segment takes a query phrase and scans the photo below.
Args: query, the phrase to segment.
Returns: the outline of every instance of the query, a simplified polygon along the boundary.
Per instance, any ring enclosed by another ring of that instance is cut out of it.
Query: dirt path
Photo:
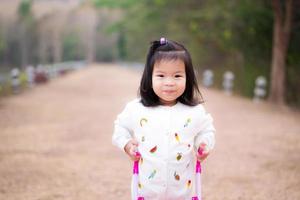
[[[113,121],[128,100],[134,99],[140,78],[138,71],[130,71],[112,66],[103,65],[90,67],[55,80],[45,85],[39,86],[20,95],[7,98],[0,100],[0,200],[60,200],[97,200],[101,199],[122,200],[130,200],[129,187],[131,171],[131,164],[124,154],[111,145],[111,136],[113,128]],[[249,100],[236,97],[227,97],[221,92],[210,90],[202,90],[207,101],[206,106],[214,117],[217,130],[217,144],[215,150],[204,166],[203,183],[204,199],[209,200],[260,200],[264,199],[281,200],[296,200],[300,198],[300,114],[285,108],[279,108],[266,104],[254,104]]]

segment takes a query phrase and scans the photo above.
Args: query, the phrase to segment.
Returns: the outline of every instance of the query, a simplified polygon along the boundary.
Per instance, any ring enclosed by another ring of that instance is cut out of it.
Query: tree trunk
[[[62,44],[61,33],[60,31],[62,30],[55,30],[53,34],[54,34],[53,37],[53,53],[54,63],[60,63],[62,60]]]
[[[279,104],[284,104],[285,100],[285,88],[286,66],[286,58],[290,37],[292,23],[293,5],[293,0],[285,0],[285,13],[282,11],[282,7],[280,1],[281,0],[272,0],[272,2],[274,13],[274,19],[273,42],[272,58],[271,71],[271,85],[269,99],[272,102]]]
[[[48,46],[47,45],[47,41],[49,37],[48,33],[44,33],[46,32],[42,30],[40,30],[39,35],[39,45],[38,49],[39,63],[42,64],[46,64],[48,61],[48,57],[47,50]]]
[[[19,41],[20,39],[21,58],[21,68],[24,69],[27,67],[28,63],[28,49],[29,51],[28,46],[28,42],[29,38],[27,36],[27,28],[26,24],[25,24],[21,22],[20,27],[20,36]]]
[[[92,63],[95,61],[96,53],[96,45],[95,41],[96,39],[97,29],[98,19],[96,11],[91,5],[87,4],[84,10],[83,11],[85,23],[84,30],[84,41],[86,49],[85,48],[86,54],[86,60],[88,63]]]

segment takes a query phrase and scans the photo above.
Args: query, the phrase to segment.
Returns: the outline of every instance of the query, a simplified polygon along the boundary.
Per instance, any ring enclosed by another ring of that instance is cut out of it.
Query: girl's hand
[[[208,148],[207,148],[205,143],[201,143],[198,150],[197,155],[197,159],[201,162],[205,160],[209,154],[209,152]],[[200,151],[201,153],[201,154],[199,153]]]
[[[137,153],[138,142],[134,139],[130,140],[125,146],[124,149],[125,151],[131,159],[131,160],[135,161],[139,160],[140,156],[139,156],[135,153]]]

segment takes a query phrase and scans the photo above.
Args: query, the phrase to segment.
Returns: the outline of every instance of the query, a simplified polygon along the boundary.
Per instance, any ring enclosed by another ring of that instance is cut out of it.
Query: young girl
[[[207,113],[202,105],[203,101],[197,83],[190,55],[186,48],[179,43],[161,38],[160,40],[152,42],[147,57],[146,63],[139,88],[140,98],[129,102],[121,114],[119,114],[115,122],[115,128],[112,139],[114,144],[123,150],[133,160],[139,160],[139,194],[147,200],[190,200],[195,193],[195,164],[196,158],[195,153],[199,148],[203,150],[203,154],[197,158],[202,162],[213,148],[215,143],[215,130],[212,117]],[[137,151],[140,153],[140,157],[135,156]]]

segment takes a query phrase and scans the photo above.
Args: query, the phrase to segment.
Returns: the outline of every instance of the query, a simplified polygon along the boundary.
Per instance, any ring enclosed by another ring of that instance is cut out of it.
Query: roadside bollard
[[[263,76],[258,76],[255,81],[254,95],[253,100],[254,102],[258,102],[262,100],[266,95],[266,89],[267,81],[265,77]]]
[[[58,70],[56,65],[54,64],[52,65],[50,65],[49,68],[49,75],[51,79],[54,78],[56,78],[58,75]]]
[[[213,79],[214,75],[212,71],[212,70],[207,69],[207,71],[206,69],[203,73],[203,85],[208,88],[209,87],[213,85]]]
[[[233,80],[234,82],[234,74],[230,71],[226,71],[223,76],[223,87],[225,94],[230,95],[232,94],[232,90],[234,85]]]
[[[12,90],[14,94],[16,94],[20,92],[20,82],[19,77],[20,73],[18,68],[15,68],[11,70],[11,80]]]
[[[28,85],[31,89],[34,85],[34,82],[35,70],[33,66],[29,66],[26,68],[26,72]]]
[[[48,81],[48,77],[44,67],[42,65],[38,65],[36,69],[35,74],[34,82],[38,84],[41,83],[46,83]]]

